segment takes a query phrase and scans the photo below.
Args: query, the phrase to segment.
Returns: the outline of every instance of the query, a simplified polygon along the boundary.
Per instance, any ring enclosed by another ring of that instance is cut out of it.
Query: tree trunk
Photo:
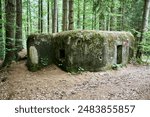
[[[110,22],[110,30],[113,31],[114,31],[116,27],[115,23],[116,24],[115,20],[116,22],[115,18],[114,13],[115,15],[115,1],[113,0],[111,1],[112,5],[111,3],[111,9]]]
[[[94,29],[96,29],[97,25],[97,14],[95,9],[94,14]]]
[[[73,30],[74,28],[74,12],[73,14],[74,10],[74,0],[69,0],[69,30]]]
[[[93,0],[93,4],[92,13],[92,31],[94,28],[94,5],[95,7],[94,3],[95,5],[94,1],[95,0]]]
[[[122,1],[121,14],[122,14],[121,19],[121,30],[124,30],[124,26],[125,22],[124,18],[125,6],[125,1],[124,0]]]
[[[80,1],[78,0],[78,10],[77,19],[78,17],[77,22],[77,28],[80,29]]]
[[[32,31],[32,20],[31,7],[31,1],[29,0],[29,15],[30,25],[29,23],[30,29],[30,34]]]
[[[41,29],[40,27],[41,31],[40,33],[44,32],[43,31],[43,0],[40,0],[40,6],[41,4],[40,8],[40,12],[41,18],[40,20],[41,24],[40,22],[41,25]]]
[[[57,8],[57,32],[59,32],[59,16],[58,12],[59,10]]]
[[[4,57],[4,44],[3,33],[3,29],[2,16],[2,1],[0,0],[0,59],[3,59]]]
[[[6,21],[6,26],[5,24],[6,32],[6,52],[5,59],[3,65],[3,66],[7,66],[10,65],[13,60],[15,60],[16,56],[15,58],[15,18],[16,18],[15,16],[16,0],[5,0],[5,5]]]
[[[67,12],[68,4],[68,0],[63,0],[63,13],[62,26],[62,30],[65,31],[67,30]]]
[[[43,32],[43,0],[38,0],[38,32],[41,33]]]
[[[143,6],[144,10],[143,15],[142,27],[141,32],[141,36],[138,41],[138,45],[139,44],[142,42],[143,38],[143,36],[144,32],[148,31],[148,20],[149,16],[150,4],[150,0],[144,0],[144,8]],[[135,57],[140,59],[142,55],[141,48],[142,50],[141,46],[138,46],[136,55],[137,56]]]
[[[53,28],[52,32],[55,33],[57,32],[57,24],[58,22],[57,21],[58,17],[57,19],[58,14],[57,16],[58,12],[58,1],[56,0],[54,0],[54,4],[53,13]]]
[[[22,0],[17,0],[16,3],[16,36],[15,34],[16,41],[15,45],[18,53],[20,51],[23,49],[22,38]]]
[[[83,5],[83,29],[85,29],[85,12],[86,4],[86,0],[82,1],[84,2]]]
[[[47,31],[49,34],[50,30],[50,0],[47,0]]]
[[[41,21],[40,23],[41,15],[41,11],[40,13],[41,7],[40,9],[41,5],[39,4],[41,4],[41,0],[38,0],[38,33],[42,32],[41,31]]]
[[[29,35],[29,0],[27,0],[27,17],[26,15],[27,19],[27,35]]]

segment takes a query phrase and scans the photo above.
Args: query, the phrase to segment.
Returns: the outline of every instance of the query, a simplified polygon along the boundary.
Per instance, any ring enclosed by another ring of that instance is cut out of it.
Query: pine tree
[[[77,27],[79,30],[80,26],[80,0],[78,0],[78,7],[77,20]]]
[[[44,32],[43,31],[43,0],[40,0],[40,6],[41,4],[40,9],[40,16],[41,14],[40,19],[40,21],[41,23],[40,22],[41,26],[40,24],[41,28],[39,29],[41,29],[40,33]]]
[[[15,10],[16,12],[16,0],[5,0],[5,6],[6,22],[5,28],[6,30],[6,52],[5,59],[3,65],[4,66],[8,66],[10,65],[12,61],[16,59],[15,52],[15,21],[16,17],[15,12],[16,14]]]
[[[49,34],[50,30],[50,0],[47,0],[47,31]]]
[[[68,4],[68,0],[63,0],[63,14],[62,25],[62,29],[63,31],[67,30],[67,10]]]
[[[85,10],[86,6],[86,0],[84,0],[83,3],[83,29],[85,29],[85,12],[86,8]]]
[[[67,29],[72,30],[74,29],[74,0],[69,0],[69,28]]]
[[[3,59],[4,57],[4,46],[3,33],[3,29],[2,16],[2,1],[0,0],[0,59]]]
[[[52,24],[53,24],[52,32],[55,33],[57,32],[57,29],[58,25],[57,27],[58,21],[58,1],[56,0],[54,0],[54,5],[53,12],[52,17],[53,15],[53,20]]]
[[[143,9],[144,7],[143,16],[142,26],[141,33],[141,37],[139,39],[138,44],[140,44],[142,42],[143,38],[143,36],[144,32],[148,31],[148,22],[150,7],[150,0],[144,0],[144,5]],[[139,58],[140,59],[142,55],[142,50],[141,46],[138,46],[137,51],[136,58]]]
[[[21,51],[23,49],[22,38],[22,0],[17,0],[16,3],[16,35],[15,36],[16,40],[15,44],[17,51]]]

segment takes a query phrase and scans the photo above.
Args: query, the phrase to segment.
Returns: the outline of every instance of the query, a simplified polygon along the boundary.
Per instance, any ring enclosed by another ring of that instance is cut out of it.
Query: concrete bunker
[[[77,31],[69,31],[58,33],[53,37],[53,43],[54,47],[53,49],[55,54],[54,55],[54,63],[56,64],[65,70],[70,72],[73,71],[85,70],[88,71],[98,71],[108,69],[110,69],[113,64],[123,64],[123,65],[127,64],[130,57],[129,54],[129,48],[133,50],[134,46],[134,39],[133,35],[129,32],[109,31],[97,31],[85,30],[81,31],[79,30]],[[63,58],[64,59],[59,58],[59,52],[62,52]]]
[[[64,70],[70,72],[75,72],[84,70],[85,71],[99,71],[109,69],[111,68],[113,64],[123,64],[123,65],[127,64],[129,59],[130,59],[130,56],[133,57],[134,51],[134,39],[133,35],[129,32],[111,31],[102,31],[82,30],[78,30],[74,31],[67,31],[58,33],[51,35],[44,35],[46,36],[38,35],[33,35],[29,36],[28,41],[28,49],[29,51],[29,46],[34,45],[36,45],[36,46],[38,53],[43,53],[42,51],[46,51],[39,58],[39,61],[43,58],[47,58],[48,64],[44,65],[39,62],[38,62],[39,69],[51,63],[53,63],[60,67]],[[31,57],[29,56],[28,55],[29,66],[30,68],[32,63],[33,66],[33,62],[31,63]],[[44,40],[44,43],[41,43],[42,40]],[[39,43],[39,46],[37,47],[37,43]],[[30,39],[32,38],[38,38],[36,39]],[[46,45],[43,44],[45,43]]]
[[[52,42],[52,35],[42,34],[33,34],[29,36],[27,42],[27,66],[30,71],[36,71],[46,66],[51,64],[52,62],[53,52],[52,45],[51,40]]]

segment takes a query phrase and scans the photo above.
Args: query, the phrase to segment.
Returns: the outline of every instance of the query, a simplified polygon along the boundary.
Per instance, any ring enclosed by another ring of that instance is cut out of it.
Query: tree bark
[[[50,30],[50,0],[47,0],[47,31],[49,34]]]
[[[95,4],[94,0],[91,2],[93,2],[92,11],[92,31],[94,28],[94,5],[95,7],[94,3]]]
[[[15,34],[16,41],[15,45],[18,53],[20,51],[23,49],[22,38],[22,0],[17,0],[16,3],[16,36]]]
[[[97,14],[95,9],[94,11],[94,29],[96,29],[97,25]]]
[[[115,13],[115,1],[113,0],[110,2],[112,3],[111,6],[111,10],[110,23],[110,31],[115,31],[116,27],[116,23],[115,20],[116,22],[115,18],[116,19],[114,15]]]
[[[150,0],[144,0],[144,8],[143,6],[144,10],[143,15],[142,27],[141,32],[141,36],[138,41],[138,45],[139,44],[142,42],[143,38],[143,36],[144,32],[148,31],[148,20],[149,16],[150,4]],[[141,48],[142,50],[141,46],[138,46],[137,50],[136,57],[137,58],[141,59],[142,53]]]
[[[62,25],[62,29],[63,31],[67,30],[67,12],[68,4],[68,0],[63,0],[63,14]]]
[[[125,22],[124,18],[125,6],[125,1],[123,0],[122,3],[121,7],[122,5],[121,12],[122,16],[121,17],[121,30],[124,30],[124,26]]]
[[[29,35],[29,0],[27,0],[27,14],[26,19],[27,17],[26,21],[27,19],[27,35]]]
[[[43,32],[43,0],[38,0],[38,32],[41,33]]]
[[[4,44],[3,33],[3,29],[2,16],[2,1],[0,0],[0,59],[3,59],[4,57]]]
[[[40,23],[41,15],[41,11],[40,13],[41,7],[40,9],[41,5],[39,4],[41,4],[40,0],[38,0],[38,33],[42,32],[41,31],[41,21]]]
[[[5,6],[6,22],[6,26],[5,24],[6,32],[6,52],[5,59],[3,65],[4,66],[8,66],[10,65],[12,61],[16,59],[15,52],[15,20],[16,16],[15,14],[16,10],[15,12],[16,8],[15,10],[16,6],[16,0],[5,0]]]
[[[69,0],[69,30],[73,30],[74,28],[74,0]]]
[[[85,29],[85,12],[86,4],[86,0],[84,0],[83,3],[83,29]]]
[[[77,19],[78,17],[77,22],[77,28],[80,29],[80,1],[78,0],[78,10]]]
[[[58,17],[57,19],[58,14],[57,16],[58,12],[58,1],[56,0],[54,0],[54,4],[53,13],[53,28],[52,32],[55,33],[57,32],[57,21]]]
[[[44,32],[43,31],[43,0],[40,0],[40,6],[41,4],[40,8],[40,12],[41,18],[40,20],[41,24],[40,22],[41,26],[41,32],[40,33]]]
[[[29,24],[30,28],[30,34],[32,31],[32,20],[31,7],[31,1],[29,0],[29,14],[30,26]]]

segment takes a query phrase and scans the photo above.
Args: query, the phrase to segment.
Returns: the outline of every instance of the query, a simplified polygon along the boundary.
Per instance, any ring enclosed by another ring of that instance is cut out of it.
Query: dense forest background
[[[27,36],[33,33],[55,33],[68,30],[78,30],[76,29],[85,30],[96,30],[119,31],[131,31],[134,35],[136,39],[136,58],[140,59],[143,54],[149,58],[150,54],[150,24],[148,23],[150,6],[150,0],[0,0],[0,60],[4,60],[3,67],[9,65],[13,60],[17,60],[17,53],[24,48],[26,48],[26,44]]]

